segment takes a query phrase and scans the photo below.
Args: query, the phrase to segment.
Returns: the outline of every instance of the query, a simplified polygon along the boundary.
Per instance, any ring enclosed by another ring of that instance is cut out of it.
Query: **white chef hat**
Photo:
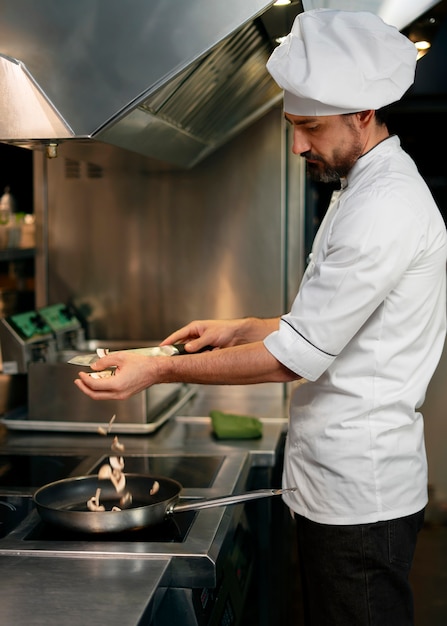
[[[277,83],[284,91],[284,110],[290,114],[318,116],[342,114],[380,108],[399,100],[414,81],[417,51],[413,43],[393,26],[387,24],[379,17],[371,13],[362,11],[355,12],[326,9],[316,9],[301,13],[296,17],[291,31],[282,43],[274,50],[267,63],[267,69]]]

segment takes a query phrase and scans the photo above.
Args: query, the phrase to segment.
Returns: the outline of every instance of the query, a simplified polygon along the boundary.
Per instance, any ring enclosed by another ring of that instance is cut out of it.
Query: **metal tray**
[[[104,422],[95,422],[44,420],[28,419],[27,411],[24,408],[5,414],[0,420],[2,424],[11,430],[40,431],[47,431],[89,433],[96,433],[99,427],[104,427]],[[114,422],[113,428],[113,432],[119,434],[150,434],[155,432],[166,422],[178,412],[196,393],[196,387],[185,387],[176,401],[158,415],[153,417],[150,422],[144,423],[121,422],[118,420]]]

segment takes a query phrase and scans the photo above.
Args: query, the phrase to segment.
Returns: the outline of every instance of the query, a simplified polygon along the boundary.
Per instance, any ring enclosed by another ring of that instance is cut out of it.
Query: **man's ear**
[[[365,110],[357,113],[356,114],[360,124],[364,126],[370,123],[373,119],[375,115],[375,111],[373,110]]]

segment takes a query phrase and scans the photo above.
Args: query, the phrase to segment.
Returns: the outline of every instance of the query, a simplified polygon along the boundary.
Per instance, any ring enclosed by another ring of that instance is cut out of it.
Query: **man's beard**
[[[302,157],[306,158],[306,167],[308,175],[313,181],[326,183],[337,182],[342,178],[346,177],[362,153],[360,143],[354,142],[349,151],[343,154],[339,154],[335,151],[333,157],[333,163],[329,164],[321,157],[317,155],[313,155],[310,151],[301,154]]]
[[[318,182],[329,183],[333,182],[337,182],[345,176],[338,169],[334,169],[325,164],[323,168],[319,167],[316,163],[312,163],[306,162],[306,170],[311,180]],[[324,163],[324,161],[320,159],[317,160],[321,163]]]

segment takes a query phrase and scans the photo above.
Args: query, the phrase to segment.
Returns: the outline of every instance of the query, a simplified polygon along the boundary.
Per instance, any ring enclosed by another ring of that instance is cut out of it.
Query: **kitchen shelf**
[[[35,248],[6,248],[0,250],[0,261],[12,261],[29,259],[34,258],[36,253]]]

